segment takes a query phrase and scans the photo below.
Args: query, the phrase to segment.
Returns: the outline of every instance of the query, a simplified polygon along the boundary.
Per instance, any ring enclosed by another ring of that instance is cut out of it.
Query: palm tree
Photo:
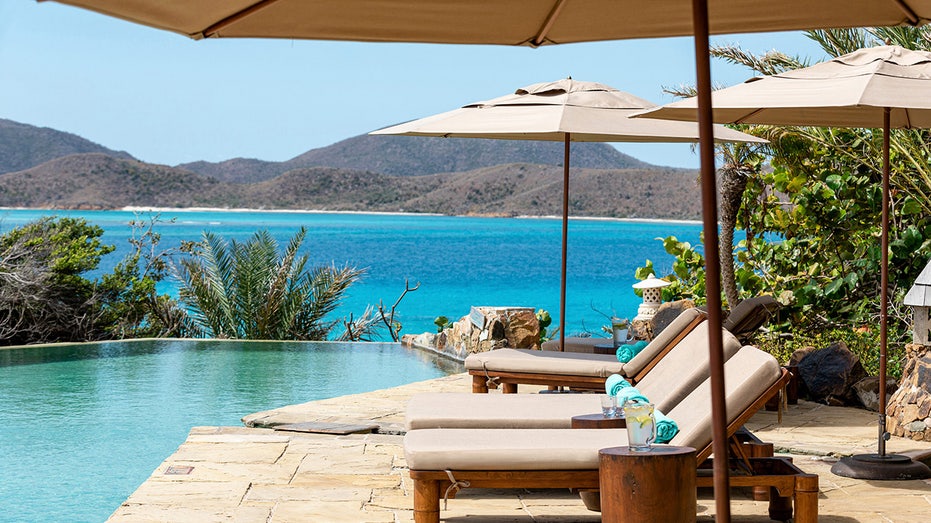
[[[762,153],[766,146],[758,144],[742,143],[718,143],[715,151],[723,163],[718,171],[719,181],[721,231],[719,245],[719,257],[721,269],[721,285],[725,295],[728,308],[732,309],[738,305],[741,300],[738,292],[735,274],[734,251],[734,236],[746,186],[752,177],[759,174],[763,163]],[[697,91],[693,87],[681,86],[677,88],[665,88],[665,92],[683,98],[695,96]],[[742,126],[741,131],[750,131],[749,126]]]
[[[307,234],[306,228],[300,228],[279,257],[279,244],[267,230],[258,231],[246,242],[227,241],[211,232],[204,232],[202,241],[188,246],[191,256],[182,260],[177,272],[182,284],[179,292],[181,300],[188,307],[194,323],[204,336],[220,338],[283,340],[327,340],[341,320],[328,319],[328,315],[336,309],[347,289],[361,278],[365,270],[348,267],[327,266],[307,268],[308,256],[297,254]],[[363,335],[358,325],[353,325],[356,336]]]

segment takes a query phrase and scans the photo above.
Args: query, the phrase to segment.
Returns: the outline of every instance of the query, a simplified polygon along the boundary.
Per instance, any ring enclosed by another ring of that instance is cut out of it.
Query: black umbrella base
[[[831,472],[840,476],[858,479],[875,480],[918,480],[931,478],[931,469],[923,463],[914,461],[906,456],[891,454],[882,455],[876,454],[862,454],[843,458],[832,466]]]

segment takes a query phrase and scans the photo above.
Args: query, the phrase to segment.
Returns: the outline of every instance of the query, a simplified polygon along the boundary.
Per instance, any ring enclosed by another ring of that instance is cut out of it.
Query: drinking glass
[[[603,417],[608,418],[613,418],[617,416],[617,407],[616,398],[614,395],[606,394],[601,396],[601,404]]]
[[[654,412],[654,405],[650,403],[628,401],[623,407],[624,414],[626,419],[626,425],[628,436],[628,445],[631,451],[638,452],[644,452],[649,451],[656,436],[655,422],[653,414]]]
[[[629,322],[627,318],[611,317],[612,324],[613,342],[615,349],[626,342],[629,337]]]

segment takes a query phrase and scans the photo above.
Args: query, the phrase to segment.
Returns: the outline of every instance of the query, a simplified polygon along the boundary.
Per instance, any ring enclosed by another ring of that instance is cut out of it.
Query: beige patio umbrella
[[[565,143],[563,170],[561,265],[559,326],[559,348],[565,350],[567,255],[570,155],[570,142],[697,142],[698,126],[690,122],[649,119],[632,119],[628,116],[656,106],[647,100],[602,84],[569,79],[539,83],[520,88],[513,93],[490,100],[472,103],[454,110],[374,131],[369,134],[521,140],[556,141]],[[765,143],[765,140],[721,126],[715,126],[715,141]]]
[[[698,100],[704,239],[708,252],[718,252],[717,205],[712,137],[709,34],[737,33],[842,27],[921,25],[931,19],[931,0],[784,0],[775,4],[769,0],[660,0],[633,2],[613,0],[320,0],[160,0],[56,0],[112,16],[198,38],[207,37],[267,37],[396,42],[464,43],[538,46],[548,44],[621,39],[694,35]],[[727,415],[724,395],[723,344],[721,332],[720,263],[714,255],[705,258],[708,308],[714,455],[725,456]],[[730,521],[728,474],[726,460],[720,459],[714,462],[716,520]]]
[[[889,140],[890,128],[931,128],[931,52],[909,50],[898,46],[880,46],[862,49],[813,66],[764,77],[753,78],[742,84],[716,91],[712,95],[713,121],[729,123],[872,128],[881,127],[883,131],[882,210],[881,261],[879,390],[885,392],[887,353],[889,216],[890,181]],[[931,473],[926,466],[912,462],[908,457],[885,454],[886,398],[884,393],[879,393],[879,434],[877,454],[861,455],[838,463],[832,470],[841,475],[870,479],[906,479],[903,475],[929,477]],[[694,97],[641,113],[643,117],[693,121],[697,118],[697,104]]]
[[[175,32],[194,38],[241,37],[401,42],[518,45],[539,45],[620,39],[693,35],[691,0],[659,0],[636,2],[612,0],[163,0],[55,0],[134,22]],[[711,0],[707,2],[711,34],[790,30],[824,27],[886,26],[918,23],[931,17],[931,2],[927,0],[864,0],[840,1],[784,0],[776,4],[768,0]]]

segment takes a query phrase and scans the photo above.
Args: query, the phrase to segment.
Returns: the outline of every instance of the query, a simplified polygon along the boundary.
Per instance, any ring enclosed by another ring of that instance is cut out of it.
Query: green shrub
[[[760,348],[776,357],[783,364],[788,362],[793,352],[808,347],[821,349],[837,342],[843,342],[851,352],[858,356],[867,373],[871,375],[878,375],[880,335],[878,326],[870,328],[850,329],[833,329],[815,332],[807,331],[796,331],[788,335],[780,335],[773,333],[758,337],[757,341]],[[904,345],[897,343],[888,344],[887,373],[897,379],[901,376],[904,362]],[[890,331],[889,339],[896,339]]]

